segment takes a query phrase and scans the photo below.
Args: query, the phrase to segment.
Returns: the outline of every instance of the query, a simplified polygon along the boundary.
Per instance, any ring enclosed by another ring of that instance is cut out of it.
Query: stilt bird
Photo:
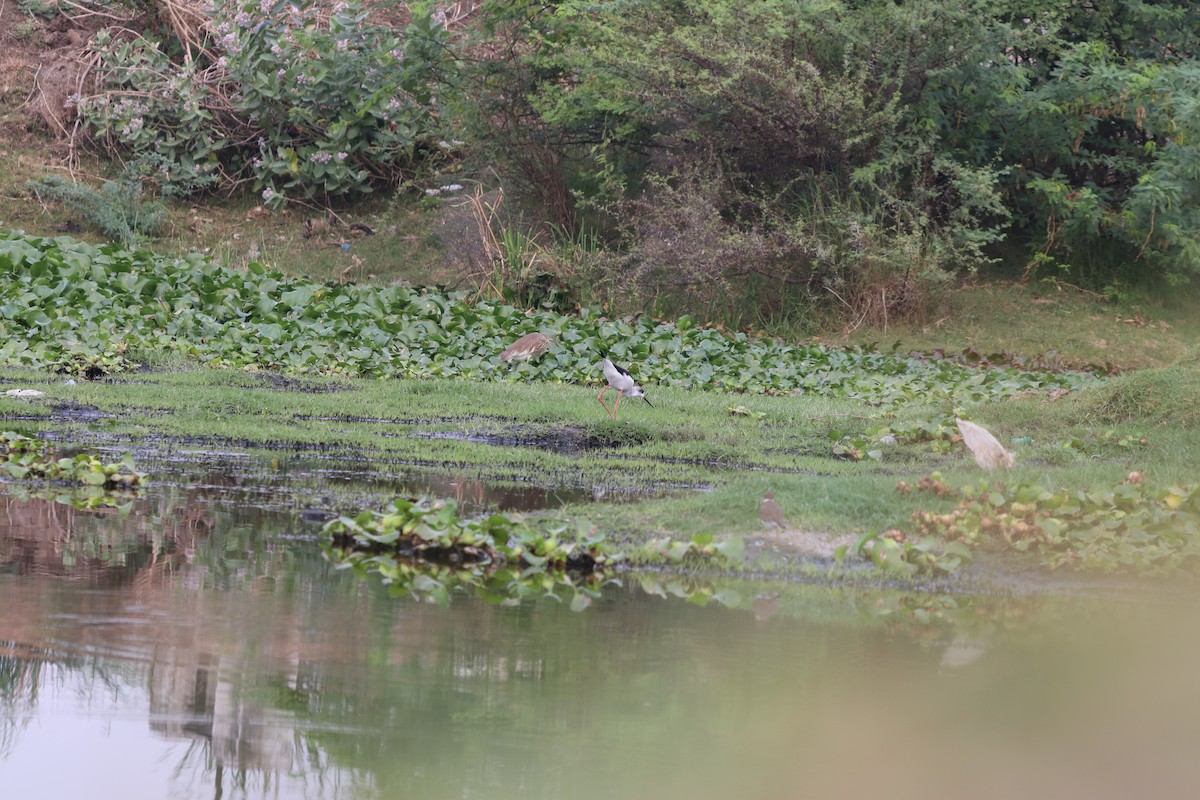
[[[640,397],[653,407],[642,389],[634,380],[628,371],[612,362],[606,356],[603,360],[603,373],[607,384],[596,397],[598,401],[615,421],[621,396]],[[602,397],[611,388],[616,389],[618,393],[616,401],[611,409],[603,402]]]

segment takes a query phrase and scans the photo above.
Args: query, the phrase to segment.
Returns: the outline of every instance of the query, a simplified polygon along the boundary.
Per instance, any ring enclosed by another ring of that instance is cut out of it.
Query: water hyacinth
[[[1098,379],[1086,373],[1022,371],[1010,368],[979,369],[949,360],[787,343],[702,328],[686,316],[671,324],[646,318],[613,320],[590,308],[568,316],[548,310],[526,311],[501,302],[469,302],[468,293],[323,283],[288,277],[254,263],[244,272],[218,266],[197,255],[174,260],[110,245],[96,247],[64,237],[49,239],[8,232],[0,235],[0,363],[82,372],[111,371],[136,367],[138,352],[179,352],[211,365],[398,378],[449,377],[483,380],[540,379],[558,382],[598,382],[597,365],[604,354],[635,367],[642,384],[771,394],[800,393],[851,398],[887,406],[940,395],[964,403],[1034,390],[1073,389]],[[534,332],[550,334],[557,343],[541,359],[512,368],[497,356],[518,337]]]

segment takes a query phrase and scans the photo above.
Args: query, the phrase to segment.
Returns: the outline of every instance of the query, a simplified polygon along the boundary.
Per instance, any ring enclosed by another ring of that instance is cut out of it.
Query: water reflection
[[[201,490],[151,493],[128,514],[77,512],[47,501],[7,501],[0,516],[0,786],[20,798],[510,798],[887,796],[891,797],[1166,796],[1195,785],[1200,699],[1188,666],[1200,651],[1192,618],[1154,609],[1161,626],[1145,626],[1145,607],[1083,596],[1030,598],[929,596],[731,581],[700,589],[667,576],[635,576],[580,615],[552,601],[505,608],[457,599],[448,610],[390,597],[385,587],[330,567],[297,517],[229,506]]]
[[[627,487],[583,485],[578,474],[514,474],[497,477],[414,464],[377,464],[361,454],[336,452],[277,455],[269,458],[238,451],[149,448],[137,451],[139,467],[154,475],[155,483],[192,491],[199,489],[214,500],[218,495],[231,504],[286,508],[302,503],[304,507],[335,508],[376,503],[381,494],[393,496],[455,498],[465,514],[482,514],[497,511],[536,511],[605,497],[608,501],[633,500],[651,493],[647,490],[634,491]],[[663,496],[667,490],[658,486],[652,493]]]
[[[215,520],[215,511],[203,493],[189,492],[176,495],[159,495],[154,508],[143,503],[143,513],[131,524],[110,520],[121,512],[115,507],[81,511],[66,503],[36,497],[20,499],[0,494],[0,569],[18,574],[77,579],[92,583],[117,585],[137,580],[144,582],[154,580],[155,575],[172,570],[195,549],[198,540],[211,533]]]

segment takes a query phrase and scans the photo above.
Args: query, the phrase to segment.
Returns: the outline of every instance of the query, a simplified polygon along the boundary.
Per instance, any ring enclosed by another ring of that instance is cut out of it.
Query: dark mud
[[[298,421],[339,422],[345,423],[403,425],[464,424],[474,423],[507,421],[502,417],[474,415],[467,416],[407,417],[373,417],[350,415],[295,415],[292,418]]]
[[[620,441],[596,433],[584,427],[567,425],[562,427],[514,426],[500,431],[444,431],[422,432],[414,434],[417,438],[442,439],[511,447],[529,447],[567,455],[577,454],[586,451],[605,449],[635,443],[625,440]]]
[[[51,412],[50,419],[57,422],[90,422],[107,418],[114,418],[118,415],[105,412],[93,406],[71,401],[54,402],[50,407]]]
[[[266,388],[280,391],[316,394],[337,393],[351,390],[352,388],[349,384],[334,382],[316,382],[274,373],[259,373]]]

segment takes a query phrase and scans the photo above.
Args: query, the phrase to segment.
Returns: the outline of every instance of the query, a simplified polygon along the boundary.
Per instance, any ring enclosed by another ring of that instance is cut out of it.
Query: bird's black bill
[[[645,400],[646,403],[652,407],[653,407],[653,405],[648,399],[645,395],[642,395],[642,399]]]

